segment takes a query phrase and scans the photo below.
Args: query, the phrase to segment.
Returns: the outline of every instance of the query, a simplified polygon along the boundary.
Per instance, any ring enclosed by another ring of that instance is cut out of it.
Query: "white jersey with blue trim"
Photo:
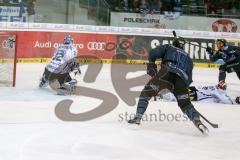
[[[195,86],[196,90],[197,88],[196,94],[197,92],[197,101],[207,102],[218,103],[229,104],[233,104],[236,102],[233,100],[227,95],[225,90],[221,89],[216,86]]]
[[[236,104],[235,100],[234,100],[227,95],[225,90],[223,90],[219,88],[216,86],[195,86],[196,89],[197,99],[196,101],[203,102],[215,103],[232,104]],[[161,94],[160,97],[162,99],[168,101],[176,101],[176,99],[174,95],[170,92],[166,92],[168,93]]]
[[[77,57],[78,53],[77,48],[75,45],[62,45],[57,48],[57,49],[54,53],[54,55],[51,60],[46,67],[48,71],[53,72],[51,73],[62,74],[68,73],[71,69],[69,64],[71,64],[72,60]]]

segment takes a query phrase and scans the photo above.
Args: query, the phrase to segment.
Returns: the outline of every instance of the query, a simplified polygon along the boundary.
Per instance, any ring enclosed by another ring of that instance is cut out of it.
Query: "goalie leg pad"
[[[69,82],[73,81],[72,80],[72,79],[69,73],[64,73],[66,74],[51,74],[49,80],[50,78],[50,82],[51,81],[57,80],[59,82],[60,86],[61,86],[66,83]]]
[[[49,77],[51,73],[52,72],[50,72],[45,68],[44,72],[41,78],[40,77],[39,87],[42,88],[47,87],[47,86],[49,83]]]

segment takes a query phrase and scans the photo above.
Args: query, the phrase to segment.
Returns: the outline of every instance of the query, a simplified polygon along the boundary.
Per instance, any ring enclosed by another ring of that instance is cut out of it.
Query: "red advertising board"
[[[57,47],[57,46],[61,45],[63,41],[65,36],[70,35],[72,36],[74,40],[74,44],[78,47],[79,56],[84,56],[86,55],[95,56],[99,58],[112,58],[116,51],[116,50],[105,51],[105,45],[110,42],[116,44],[116,35],[112,34],[102,34],[84,33],[80,33],[58,32],[54,32],[32,31],[3,31],[0,33],[4,33],[13,34],[17,35],[17,57],[20,58],[47,58],[51,57],[54,51]]]

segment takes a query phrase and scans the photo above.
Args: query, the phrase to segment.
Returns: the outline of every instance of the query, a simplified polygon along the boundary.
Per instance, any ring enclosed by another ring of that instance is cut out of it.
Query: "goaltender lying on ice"
[[[217,86],[190,86],[189,89],[190,100],[193,101],[205,102],[214,103],[233,104],[240,104],[240,97],[231,98],[226,94],[226,90],[227,86],[225,82],[224,81],[220,81]],[[158,95],[159,99],[165,100],[168,101],[176,101],[176,99],[174,95],[171,92],[165,91]]]

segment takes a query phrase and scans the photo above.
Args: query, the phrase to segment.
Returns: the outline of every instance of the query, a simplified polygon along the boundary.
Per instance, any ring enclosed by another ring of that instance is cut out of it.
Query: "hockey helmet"
[[[73,44],[73,38],[69,35],[68,37],[67,35],[64,39],[64,42],[62,43],[67,44]]]
[[[227,42],[225,39],[217,39],[216,42],[219,43],[217,42],[222,42],[225,47]]]
[[[178,48],[179,48],[183,49],[185,44],[185,42],[184,38],[180,37],[179,38],[175,38],[172,43],[173,45],[174,46]]]
[[[226,82],[222,80],[218,83],[217,87],[223,90],[226,90],[227,88],[227,84],[225,83]]]

